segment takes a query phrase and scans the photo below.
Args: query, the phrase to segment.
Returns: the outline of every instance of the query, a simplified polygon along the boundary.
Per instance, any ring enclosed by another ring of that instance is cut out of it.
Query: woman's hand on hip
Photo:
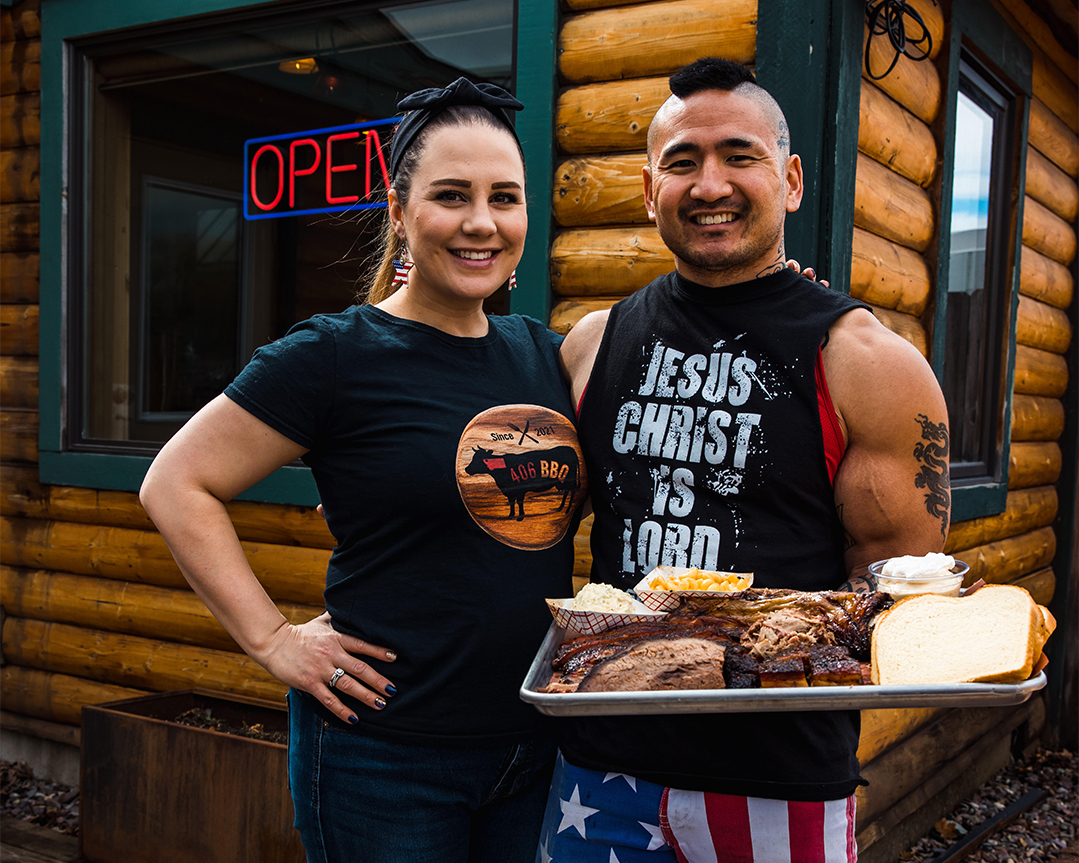
[[[262,662],[270,673],[291,687],[305,691],[320,701],[326,708],[346,722],[353,723],[358,721],[352,710],[337,697],[337,692],[343,692],[373,709],[380,710],[386,706],[386,697],[396,693],[396,688],[391,681],[355,655],[364,655],[391,662],[397,658],[392,650],[372,644],[332,629],[329,612],[325,613],[301,625],[286,624],[276,633]]]

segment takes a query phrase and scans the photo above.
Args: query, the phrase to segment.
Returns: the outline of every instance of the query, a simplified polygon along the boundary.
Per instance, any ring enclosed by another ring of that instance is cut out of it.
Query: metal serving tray
[[[802,711],[913,707],[960,707],[1005,706],[1023,703],[1048,683],[1044,671],[1019,684],[979,683],[886,686],[872,685],[724,690],[700,690],[645,692],[549,693],[540,691],[551,680],[551,661],[565,636],[565,629],[552,624],[529,670],[520,690],[520,698],[545,714],[555,716]]]

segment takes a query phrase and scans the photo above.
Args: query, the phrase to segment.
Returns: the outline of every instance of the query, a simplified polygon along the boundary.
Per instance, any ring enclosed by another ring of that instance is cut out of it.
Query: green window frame
[[[46,484],[130,491],[137,491],[152,460],[151,456],[66,451],[65,432],[67,262],[68,215],[64,204],[69,183],[79,181],[68,176],[66,160],[71,120],[65,113],[66,97],[75,80],[72,65],[77,60],[69,40],[94,34],[258,7],[276,11],[280,4],[266,4],[261,0],[100,0],[42,0],[41,174],[40,239],[39,477]],[[522,279],[510,299],[511,311],[547,320],[550,306],[550,285],[547,253],[550,237],[550,206],[554,153],[553,137],[558,9],[557,0],[518,0],[516,22],[516,90],[529,110],[522,112],[518,128],[528,167],[528,212],[531,227],[521,270],[536,276]],[[318,504],[317,491],[309,468],[292,465],[283,467],[238,497],[242,499],[301,505]]]
[[[757,79],[784,106],[795,151],[801,155],[807,186],[801,209],[787,220],[786,244],[787,254],[825,274],[837,289],[849,292],[860,93],[865,3],[842,0],[808,4],[794,0],[770,0],[759,9],[756,70]],[[1010,444],[1009,435],[1014,374],[1026,148],[1033,58],[1028,47],[991,6],[979,0],[954,0],[947,42],[937,57],[938,69],[943,63],[942,104],[935,128],[944,162],[937,181],[940,201],[935,279],[935,300],[931,362],[937,378],[943,382],[944,328],[948,292],[955,118],[961,57],[965,52],[997,70],[1019,94],[1015,134],[1017,141],[1015,177],[1019,192],[1008,242],[1012,268],[1010,290],[1004,315],[1004,353],[1000,427],[1002,431],[999,476],[990,481],[952,484],[952,523],[1003,512],[1006,505]]]

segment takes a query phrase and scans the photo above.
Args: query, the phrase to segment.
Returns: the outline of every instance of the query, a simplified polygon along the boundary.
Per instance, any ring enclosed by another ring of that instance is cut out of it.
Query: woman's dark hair
[[[407,208],[414,174],[423,157],[428,137],[432,130],[444,127],[470,125],[498,130],[513,137],[523,164],[524,155],[520,145],[504,124],[500,121],[486,108],[474,105],[454,105],[447,108],[427,123],[403,155],[392,181],[392,186],[402,208]],[[395,272],[394,261],[400,260],[404,251],[404,242],[397,235],[387,214],[380,244],[380,253],[378,263],[372,267],[364,281],[368,283],[368,289],[361,299],[367,304],[375,304],[391,296],[397,290],[393,285]]]

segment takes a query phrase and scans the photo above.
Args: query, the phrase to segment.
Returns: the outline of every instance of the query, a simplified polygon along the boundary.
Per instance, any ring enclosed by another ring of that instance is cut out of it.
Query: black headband
[[[390,172],[391,178],[395,176],[399,165],[405,153],[425,126],[446,108],[456,105],[468,106],[473,105],[488,109],[497,120],[503,124],[520,144],[506,109],[523,110],[523,104],[502,88],[488,83],[474,84],[463,76],[444,88],[430,88],[417,91],[403,98],[397,105],[399,110],[408,112],[398,125],[392,142]]]

